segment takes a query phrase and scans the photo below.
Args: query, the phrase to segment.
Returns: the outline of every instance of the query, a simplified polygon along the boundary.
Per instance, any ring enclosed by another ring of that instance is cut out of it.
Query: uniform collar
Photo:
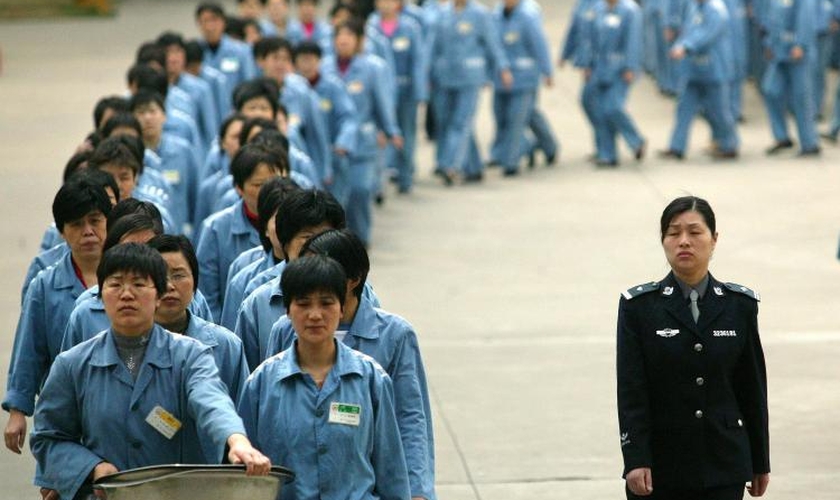
[[[199,341],[203,344],[211,348],[218,346],[218,340],[214,330],[209,323],[196,315],[187,313],[191,315],[186,329],[184,335]]]
[[[333,374],[342,377],[351,374],[363,375],[364,371],[362,362],[360,358],[361,354],[354,351],[340,342],[334,340],[336,347],[336,361],[331,370],[330,378]],[[279,364],[278,373],[278,378],[281,382],[286,379],[303,373],[299,365],[296,349],[299,341],[295,339],[291,347],[277,355],[274,359]]]
[[[700,310],[700,316],[697,323],[693,320],[689,307],[680,290],[680,285],[673,273],[669,273],[661,282],[659,293],[664,300],[666,310],[676,319],[690,330],[699,333],[706,331],[710,325],[723,311],[725,305],[726,291],[725,286],[713,277],[712,273],[708,274],[707,292],[711,288],[711,293],[707,293],[703,301],[699,304]]]
[[[241,199],[232,206],[233,210],[233,214],[231,226],[231,233],[237,235],[250,233],[256,231],[248,219],[245,213],[244,200]]]
[[[698,293],[700,299],[703,299],[707,291],[710,280],[710,275],[708,272],[705,277],[694,287],[692,287],[683,281],[678,278],[674,275],[674,279],[677,283],[684,299],[688,300],[692,290],[696,290]]]
[[[150,364],[160,368],[167,368],[172,366],[171,354],[168,347],[171,340],[171,334],[158,325],[154,325],[149,337],[149,341],[143,362],[145,364]],[[90,364],[94,366],[106,367],[120,364],[121,360],[117,351],[113,335],[113,331],[110,327],[104,335],[100,336],[96,342],[100,344],[92,354]]]
[[[363,293],[361,297],[357,311],[348,331],[350,335],[366,339],[377,339],[380,335],[380,327],[372,301]]]
[[[270,299],[282,298],[283,294],[282,289],[280,283],[282,275],[283,270],[287,264],[285,260],[275,265],[273,269],[277,270],[277,276],[270,281],[272,291]]]
[[[53,283],[53,288],[57,290],[60,289],[67,289],[78,288],[79,292],[76,296],[77,296],[84,291],[84,287],[76,275],[72,258],[72,253],[68,251],[62,258],[58,265],[55,267]]]

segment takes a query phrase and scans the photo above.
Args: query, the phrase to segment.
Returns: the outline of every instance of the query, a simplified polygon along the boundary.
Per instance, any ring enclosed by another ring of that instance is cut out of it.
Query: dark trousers
[[[725,486],[702,489],[680,489],[658,488],[654,482],[654,489],[651,495],[647,496],[638,496],[626,489],[627,500],[743,500],[745,489],[745,483]]]

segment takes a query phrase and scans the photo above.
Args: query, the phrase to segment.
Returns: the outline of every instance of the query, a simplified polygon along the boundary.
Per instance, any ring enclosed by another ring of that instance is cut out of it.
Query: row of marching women
[[[742,91],[748,78],[754,79],[764,100],[772,141],[766,151],[767,155],[776,155],[797,146],[787,126],[788,116],[792,116],[796,125],[799,157],[812,157],[820,154],[818,123],[826,106],[826,70],[840,50],[832,51],[840,25],[840,3],[833,0],[643,0],[640,6],[631,0],[578,0],[560,57],[584,71],[585,82],[581,97],[582,107],[595,132],[595,162],[601,166],[616,166],[620,162],[615,139],[623,136],[636,160],[645,157],[647,142],[624,107],[630,88],[643,71],[651,73],[662,95],[676,98],[675,123],[669,144],[659,152],[660,157],[681,160],[686,156],[691,123],[697,115],[709,123],[713,143],[708,151],[715,159],[728,160],[738,158],[740,144],[737,126],[744,118]],[[840,100],[834,98],[834,109],[822,137],[835,144],[840,128]]]
[[[417,334],[409,322],[392,312],[368,280],[371,209],[383,171],[393,166],[399,191],[411,190],[418,103],[430,100],[430,85],[451,90],[451,101],[435,107],[438,142],[449,148],[443,157],[456,158],[475,144],[471,129],[477,88],[498,76],[498,116],[511,120],[492,157],[509,170],[539,147],[549,159],[558,154],[543,117],[536,110],[536,86],[549,58],[528,60],[529,24],[519,24],[515,35],[494,36],[496,23],[536,19],[536,4],[500,6],[497,18],[471,1],[418,7],[396,0],[378,0],[366,23],[357,17],[358,5],[338,3],[330,10],[330,22],[316,20],[318,1],[297,1],[299,20],[289,21],[286,1],[239,2],[240,14],[257,11],[257,31],[241,41],[220,4],[204,3],[194,11],[200,39],[187,41],[176,30],[164,30],[138,48],[125,74],[125,86],[93,105],[94,128],[63,167],[63,183],[52,202],[52,220],[21,290],[21,307],[2,406],[9,415],[4,434],[6,448],[20,455],[28,439],[37,463],[33,481],[46,499],[88,499],[96,480],[121,470],[167,463],[243,463],[248,474],[266,474],[271,463],[291,468],[297,476],[283,498],[434,499],[434,444],[428,388]],[[431,11],[453,31],[439,41],[424,27]],[[458,62],[434,62],[432,54],[456,42],[463,51]],[[449,75],[448,64],[465,72],[459,80],[430,79],[428,74]],[[450,122],[458,122],[457,138],[443,138]],[[465,168],[449,159],[441,172]],[[507,56],[504,43],[521,51]]]

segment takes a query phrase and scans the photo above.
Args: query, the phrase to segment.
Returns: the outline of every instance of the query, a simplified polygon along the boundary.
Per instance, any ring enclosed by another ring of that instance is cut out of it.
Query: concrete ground
[[[664,276],[668,268],[657,240],[659,213],[670,198],[688,193],[706,197],[717,211],[720,238],[712,269],[717,277],[750,285],[762,293],[760,321],[769,374],[773,474],[767,499],[840,499],[840,393],[837,389],[840,342],[836,305],[840,290],[840,267],[836,258],[840,217],[840,151],[828,144],[821,159],[766,158],[762,151],[771,141],[764,110],[753,88],[748,89],[741,160],[730,163],[713,163],[700,152],[708,138],[707,126],[697,123],[688,158],[682,164],[650,158],[637,164],[626,149],[621,168],[598,171],[584,160],[592,150],[591,133],[577,101],[581,77],[569,68],[559,71],[553,88],[542,91],[541,103],[563,144],[561,164],[505,180],[494,170],[482,185],[444,188],[431,176],[431,146],[421,139],[418,186],[411,196],[391,195],[376,213],[371,279],[385,307],[410,319],[419,331],[433,399],[437,446],[438,497],[448,500],[559,498],[623,498],[614,390],[614,338],[618,294],[627,287]],[[98,96],[125,91],[124,76],[137,45],[169,27],[194,34],[191,14],[195,1],[123,1],[117,18],[0,23],[0,42],[5,58],[0,85],[0,210],[2,214],[0,321],[0,365],[4,379],[19,309],[21,279],[51,217],[50,208],[64,162],[91,127],[91,109]],[[629,107],[654,152],[668,143],[674,102],[661,98],[647,78],[633,88]],[[30,454],[20,457],[0,450],[0,481],[4,498],[36,498],[31,483],[34,462]],[[544,1],[545,21],[555,55],[572,0]],[[477,121],[479,137],[485,144],[493,133],[487,100]]]

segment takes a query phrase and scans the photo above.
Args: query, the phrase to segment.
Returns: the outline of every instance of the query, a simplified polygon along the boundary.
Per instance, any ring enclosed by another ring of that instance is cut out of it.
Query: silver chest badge
[[[680,333],[679,329],[675,329],[668,328],[661,330],[657,330],[656,333],[659,336],[665,338],[670,338],[675,336]]]
[[[673,294],[673,287],[665,287],[663,290],[662,294],[665,296],[669,296]]]
[[[721,288],[719,287],[713,287],[713,290],[715,294],[719,296],[723,296],[724,294]]]

